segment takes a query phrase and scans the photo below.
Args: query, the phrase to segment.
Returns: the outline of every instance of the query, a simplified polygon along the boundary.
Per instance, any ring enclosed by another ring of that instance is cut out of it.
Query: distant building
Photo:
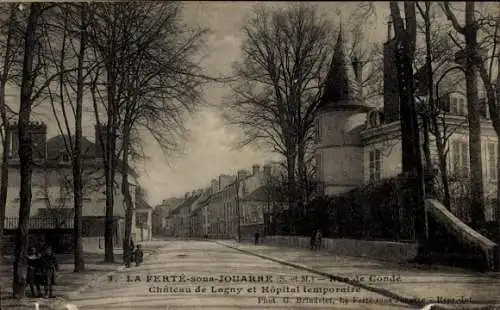
[[[241,170],[235,175],[220,175],[219,178],[211,181],[210,187],[196,191],[186,198],[185,202],[178,205],[167,220],[171,228],[169,235],[183,238],[187,233],[189,237],[201,238],[203,237],[232,239],[237,237],[239,225],[242,238],[249,238],[259,231],[261,235],[265,234],[266,226],[271,218],[273,209],[276,204],[276,185],[272,183],[271,177],[280,172],[277,164],[267,164],[262,168],[258,165],[254,165],[251,171]],[[190,222],[183,221],[189,209]]]

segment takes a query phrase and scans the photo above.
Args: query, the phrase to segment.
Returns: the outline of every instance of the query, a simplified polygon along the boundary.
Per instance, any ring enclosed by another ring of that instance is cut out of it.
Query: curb
[[[75,290],[64,295],[66,296],[56,298],[54,301],[45,303],[40,303],[40,305],[44,305],[48,306],[52,310],[64,308],[65,310],[68,303],[68,300],[88,289],[92,287],[100,282],[104,279],[119,272],[123,272],[126,269],[125,266],[120,266],[113,270],[109,271],[103,274],[98,276],[87,283],[79,287]],[[159,251],[159,247],[149,252],[144,254],[144,258],[151,256],[155,254]]]
[[[278,258],[242,249],[216,240],[214,243],[239,251],[243,253],[255,256],[281,264],[320,275],[331,279],[340,282],[364,289],[395,300],[405,304],[421,308],[427,306],[421,299],[397,294],[386,289],[378,288],[366,285],[358,281],[356,281],[318,270],[316,270],[310,267],[303,265],[286,261]],[[457,310],[461,309],[474,310],[490,310],[497,309],[496,306],[465,307],[457,307],[434,304],[427,310]]]

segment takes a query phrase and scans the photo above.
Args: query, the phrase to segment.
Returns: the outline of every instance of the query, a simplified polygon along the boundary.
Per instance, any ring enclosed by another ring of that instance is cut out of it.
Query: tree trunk
[[[480,114],[478,108],[478,87],[477,80],[478,66],[477,55],[478,51],[477,36],[477,30],[474,24],[474,2],[466,2],[466,28],[465,26],[466,56],[465,76],[466,82],[466,93],[468,109],[469,131],[470,174],[471,176],[471,215],[473,228],[479,228],[484,221],[484,199],[482,159],[481,140],[481,123]]]
[[[408,202],[409,211],[414,222],[414,229],[417,233],[417,239],[422,242],[426,240],[426,235],[427,229],[424,217],[424,179],[421,153],[420,134],[415,106],[413,65],[416,35],[416,26],[415,3],[409,2],[405,2],[405,15],[406,27],[401,16],[397,2],[391,1],[390,3],[391,15],[396,35],[397,45],[395,61],[397,66],[397,73],[399,82],[400,114],[402,135],[407,139],[402,139],[403,161],[403,172],[410,180],[412,197]]]
[[[108,126],[106,140],[106,162],[105,166],[106,174],[106,217],[104,231],[104,260],[109,263],[113,263],[115,259],[114,260],[113,245],[113,222],[114,224],[113,216],[114,194],[114,178],[113,167],[114,151],[112,150],[113,138],[111,135],[113,134],[112,126],[109,122],[113,122],[110,120],[108,120]],[[112,109],[108,105],[108,111]]]
[[[106,174],[106,209],[105,232],[105,262],[114,262],[113,244],[114,222],[114,197],[116,166],[116,156],[115,151],[116,147],[117,125],[117,112],[116,85],[117,81],[116,72],[116,64],[112,53],[107,57],[109,57],[106,70],[107,76],[107,93],[108,97],[107,116],[107,131],[105,152],[106,158],[105,162]]]
[[[288,201],[289,206],[288,215],[289,213],[288,220],[288,226],[289,234],[295,235],[296,231],[296,207],[297,201],[296,197],[297,197],[295,190],[296,190],[295,181],[295,156],[289,154],[287,157],[287,179]]]
[[[77,84],[75,122],[75,141],[73,157],[73,179],[74,201],[74,272],[81,272],[85,269],[82,238],[82,219],[83,197],[82,171],[81,162],[82,121],[83,99],[83,90],[84,84],[83,69],[84,55],[86,47],[87,34],[86,33],[86,6],[83,2],[81,5],[81,18],[80,41],[80,49],[78,57]]]
[[[309,186],[307,178],[307,170],[305,161],[305,157],[306,147],[304,141],[299,141],[298,146],[297,163],[299,183],[298,186],[301,189],[298,191],[297,204],[300,209],[298,213],[302,214],[304,210],[304,206],[307,205],[308,201]]]
[[[451,201],[449,185],[447,161],[446,160],[445,148],[439,132],[436,128],[436,145],[438,153],[439,161],[439,168],[441,172],[441,179],[443,184],[444,198],[443,203],[448,210],[450,209]]]
[[[0,250],[3,245],[3,234],[5,218],[6,206],[8,190],[8,185],[9,175],[8,177],[9,169],[9,151],[11,138],[10,135],[10,131],[8,128],[8,123],[5,122],[6,117],[3,117],[4,111],[2,113],[2,118],[5,125],[4,133],[5,131],[5,137],[2,144],[4,152],[3,152],[2,156],[0,188]],[[0,107],[2,104],[0,102]],[[3,92],[3,89],[0,91]]]
[[[28,243],[29,221],[32,193],[31,189],[32,167],[32,144],[29,129],[32,106],[31,100],[33,80],[33,60],[35,52],[38,18],[42,9],[42,3],[32,3],[30,6],[30,13],[27,22],[25,36],[20,105],[18,126],[19,134],[20,179],[20,203],[18,229],[15,251],[15,259],[13,269],[13,293],[15,298],[20,298],[24,297],[26,282],[27,263],[26,259]]]
[[[125,221],[125,239],[123,252],[125,257],[125,262],[127,266],[130,264],[131,252],[133,249],[130,248],[130,244],[133,222],[132,224],[133,210],[134,206],[130,192],[130,189],[128,179],[128,156],[130,143],[129,134],[126,128],[129,127],[124,125],[123,136],[123,149],[121,173],[122,175],[122,181],[121,190],[124,197],[125,204],[126,208]]]
[[[429,104],[430,112],[429,110],[430,119],[426,121],[425,127],[428,131],[430,124],[434,129],[435,141],[439,159],[439,168],[441,172],[441,180],[443,184],[444,198],[444,204],[447,209],[450,209],[450,195],[446,157],[445,145],[441,135],[441,129],[438,125],[438,118],[441,113],[441,110],[437,103],[434,92],[434,74],[432,66],[432,42],[431,37],[432,33],[430,15],[431,1],[425,1],[425,14],[424,18],[425,30],[426,56],[426,71],[427,89],[429,100]],[[426,153],[426,160],[428,169],[433,169],[431,159],[429,141],[427,136],[425,144],[428,146],[424,149]],[[447,136],[445,132],[443,136]]]
[[[14,29],[14,22],[16,18],[16,13],[17,9],[15,5],[11,9],[11,15],[9,19],[9,27],[7,35],[2,75],[0,83],[0,115],[3,126],[3,130],[5,136],[2,142],[2,147],[3,151],[2,154],[0,194],[0,250],[3,246],[3,234],[8,190],[8,176],[9,156],[11,139],[9,127],[9,121],[6,114],[5,95],[5,88],[8,80],[11,52],[11,41]]]

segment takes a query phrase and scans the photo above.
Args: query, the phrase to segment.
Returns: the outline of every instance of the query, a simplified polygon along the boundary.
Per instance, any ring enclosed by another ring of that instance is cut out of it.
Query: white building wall
[[[320,179],[325,186],[325,193],[329,195],[341,193],[349,190],[363,183],[363,145],[362,147],[359,133],[364,127],[366,120],[366,113],[361,113],[354,111],[330,111],[319,114],[319,147],[317,160],[319,161],[320,171]]]

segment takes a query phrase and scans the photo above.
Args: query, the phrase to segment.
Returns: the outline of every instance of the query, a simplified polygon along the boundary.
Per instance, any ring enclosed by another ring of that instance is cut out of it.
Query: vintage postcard
[[[97,1],[5,2],[0,3],[0,310],[11,310],[242,309],[364,309],[368,310],[439,309],[500,309],[500,5],[493,2],[408,1],[364,2]]]

